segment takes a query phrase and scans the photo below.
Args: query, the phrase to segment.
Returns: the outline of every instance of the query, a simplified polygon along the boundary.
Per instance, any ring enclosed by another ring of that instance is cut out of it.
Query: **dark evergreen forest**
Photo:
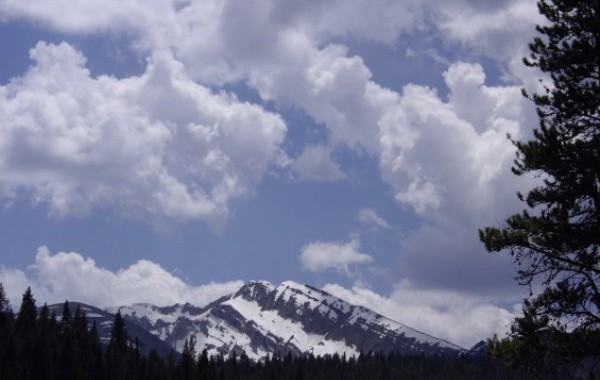
[[[123,318],[119,312],[115,317],[110,340],[102,343],[94,323],[90,325],[85,314],[78,309],[72,311],[66,301],[59,319],[45,306],[38,308],[30,288],[23,295],[19,312],[15,315],[10,307],[0,283],[0,380],[68,380],[133,380],[252,379],[295,380],[308,379],[339,380],[368,379],[531,379],[532,375],[515,371],[488,357],[437,357],[386,355],[371,353],[362,354],[358,358],[335,355],[320,357],[308,356],[297,358],[288,353],[282,356],[276,353],[265,361],[256,363],[251,361],[244,355],[237,357],[208,357],[206,351],[197,354],[187,342],[183,354],[172,353],[167,357],[162,357],[153,351],[147,356],[141,355],[136,342],[129,340]]]

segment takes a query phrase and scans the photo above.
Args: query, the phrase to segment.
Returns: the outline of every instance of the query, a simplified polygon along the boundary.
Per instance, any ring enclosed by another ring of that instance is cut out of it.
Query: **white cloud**
[[[344,144],[356,149],[365,149],[373,154],[377,152],[377,120],[381,111],[395,101],[395,94],[370,81],[372,74],[360,56],[349,56],[347,46],[331,43],[321,37],[347,33],[346,28],[339,29],[331,23],[323,23],[324,32],[314,32],[320,29],[313,24],[329,18],[339,20],[339,6],[332,4],[291,5],[286,2],[249,1],[245,2],[221,2],[210,6],[203,2],[192,2],[178,13],[179,36],[173,39],[171,48],[178,59],[185,63],[194,77],[203,83],[220,84],[227,82],[243,81],[258,91],[263,100],[283,105],[301,108],[317,122],[327,125],[331,145]],[[366,7],[387,19],[389,15],[371,4],[356,2],[349,7],[358,11]],[[358,29],[367,31],[377,27],[373,18],[371,27]]]
[[[25,2],[8,0],[0,3],[0,15],[11,18],[26,18],[62,31],[74,33],[85,33],[111,30],[141,29],[153,24],[161,25],[173,10],[174,3],[170,0],[162,0],[154,1],[151,5],[139,0],[104,0],[100,1],[88,0],[73,2],[65,0],[34,0]],[[158,17],[163,14],[162,20]],[[130,16],[135,13],[135,17]]]
[[[335,36],[342,36],[381,43],[392,44],[401,32],[413,30],[424,25],[425,9],[421,0],[410,0],[399,2],[392,0],[353,1],[336,0],[328,1],[307,1],[300,3],[288,0],[275,3],[271,11],[280,19],[284,20],[306,33],[318,41]]]
[[[400,4],[384,0],[374,3],[352,2],[341,7],[337,3],[294,5],[257,0],[243,3],[225,1],[199,2],[193,1],[172,9],[168,33],[175,33],[168,46],[198,80],[210,83],[244,80],[257,89],[264,99],[301,107],[318,122],[327,125],[331,145],[344,144],[382,156],[384,177],[396,189],[398,182],[408,182],[394,195],[398,201],[411,205],[422,214],[438,208],[447,196],[443,177],[431,171],[431,163],[419,161],[410,169],[401,174],[396,169],[388,170],[390,166],[403,166],[404,153],[389,152],[388,140],[391,134],[404,141],[392,143],[392,149],[397,151],[419,142],[418,150],[430,143],[430,135],[416,138],[415,134],[421,134],[419,125],[428,125],[434,122],[460,132],[456,140],[468,138],[469,126],[457,127],[468,116],[451,109],[427,89],[417,86],[406,86],[402,102],[399,95],[372,82],[371,73],[360,56],[349,56],[346,46],[328,43],[328,37],[349,35],[359,39],[373,39],[378,35],[383,36],[379,42],[392,42],[401,32],[423,26],[426,12],[439,15],[429,19],[459,41],[467,41],[469,35],[478,35],[488,28],[498,35],[503,31],[501,22],[477,24],[475,32],[468,28],[461,30],[452,23],[465,15],[498,15],[502,19],[526,6],[523,2],[498,2],[484,6],[469,2],[459,1],[450,6],[413,1]],[[506,150],[496,137],[515,130],[514,118],[494,118],[496,127],[470,149],[474,154],[491,151],[488,145]],[[482,92],[471,86],[471,93],[460,94],[461,88],[456,85],[453,101],[467,104],[472,97],[481,98]],[[502,156],[489,167],[473,169],[486,171],[506,167]],[[391,132],[389,124],[398,121],[413,126]],[[328,164],[329,178],[340,176],[334,165]],[[305,168],[309,157],[315,156],[308,154],[300,157],[306,173],[315,173]],[[339,18],[340,9],[361,17]],[[461,107],[463,113],[472,113],[478,107]],[[449,163],[455,162],[451,148]],[[450,165],[446,164],[436,171],[441,172]],[[520,24],[526,26],[534,19]],[[386,162],[391,154],[392,163]],[[418,99],[410,100],[414,94]]]
[[[276,8],[260,0],[244,11],[236,4],[228,3],[219,14],[219,38],[205,39],[218,46],[218,58],[213,63],[203,49],[178,50],[182,60],[198,68],[197,78],[208,82],[214,71],[211,67],[226,63],[234,81],[245,77],[248,84],[258,90],[263,99],[286,105],[300,107],[316,121],[327,127],[330,150],[344,145],[379,157],[382,177],[393,189],[393,196],[400,204],[411,208],[423,218],[429,227],[445,232],[444,224],[462,225],[461,237],[471,230],[472,234],[457,251],[470,250],[460,259],[469,261],[475,256],[484,255],[482,247],[474,247],[477,228],[486,223],[493,223],[500,214],[516,208],[513,194],[524,181],[515,180],[508,169],[514,155],[514,148],[506,138],[506,132],[518,137],[524,135],[523,127],[535,124],[533,106],[520,95],[520,86],[486,86],[483,68],[477,64],[459,62],[450,66],[444,77],[450,93],[449,99],[444,99],[433,89],[409,83],[400,94],[374,83],[371,72],[361,57],[351,55],[344,45],[330,43],[327,35],[350,35],[355,38],[368,38],[366,34],[360,34],[361,26],[341,32],[336,23],[313,35],[301,26],[303,7],[289,8],[285,23],[278,23]],[[427,6],[417,1],[405,6],[409,14],[435,13],[431,19],[436,26],[443,25],[463,13],[476,12],[488,14],[500,11],[514,2],[499,2],[483,5],[473,2],[458,1],[446,7]],[[393,39],[403,31],[423,25],[419,21],[393,29]],[[237,48],[236,43],[250,37],[254,43],[252,51]],[[258,16],[246,19],[252,26],[237,23],[238,18],[228,16],[251,13]],[[327,11],[325,7],[313,7],[316,20]],[[206,22],[193,26],[209,34]],[[445,251],[436,251],[436,255],[457,256]],[[370,17],[355,22],[368,26]],[[500,35],[502,31],[495,26],[494,35]],[[347,8],[361,7],[358,1]],[[385,20],[385,16],[378,13],[378,19]],[[376,6],[370,12],[380,12]],[[454,6],[458,13],[449,12]]]
[[[363,287],[355,286],[350,289],[345,288],[337,284],[328,284],[323,287],[324,290],[353,304],[369,308],[387,317],[409,326],[437,337],[442,338],[468,349],[481,340],[497,334],[501,336],[508,332],[510,324],[515,316],[514,312],[473,297],[466,296],[462,294],[443,290],[417,290],[408,282],[403,282],[395,288],[389,296],[383,296]]]
[[[144,75],[121,80],[105,76],[92,78],[84,66],[85,58],[68,44],[52,45],[40,42],[30,53],[35,63],[25,75],[0,88],[0,148],[4,155],[0,163],[0,195],[6,200],[14,199],[18,190],[29,191],[36,202],[47,202],[52,212],[58,215],[84,213],[98,205],[109,205],[126,214],[141,217],[186,219],[197,218],[219,223],[224,220],[231,200],[252,192],[270,165],[277,164],[283,154],[279,147],[286,133],[286,126],[280,117],[223,93],[217,94],[191,81],[180,64],[167,54],[154,54]]]
[[[515,149],[506,138],[507,132],[518,138],[527,134],[523,129],[535,124],[535,113],[531,104],[520,95],[520,84],[488,86],[485,82],[485,74],[480,64],[460,62],[450,65],[444,76],[449,92],[448,100],[431,88],[408,83],[400,94],[376,83],[369,68],[360,56],[352,55],[345,46],[331,42],[332,35],[370,40],[367,30],[385,29],[379,42],[391,43],[405,31],[414,31],[426,25],[438,31],[445,42],[463,44],[498,60],[502,69],[524,50],[537,17],[518,15],[519,9],[529,9],[531,5],[519,0],[509,0],[483,4],[475,1],[431,2],[412,1],[394,5],[378,1],[369,11],[361,10],[364,2],[352,2],[341,8],[356,15],[366,15],[351,23],[339,22],[320,23],[339,12],[336,6],[299,5],[282,10],[270,3],[259,1],[244,6],[229,2],[214,16],[220,20],[218,28],[212,29],[216,21],[188,24],[196,33],[217,38],[207,38],[215,55],[205,54],[204,46],[196,48],[178,42],[174,48],[182,59],[197,68],[196,77],[209,83],[217,65],[231,75],[230,80],[244,80],[258,91],[263,99],[301,108],[316,121],[326,126],[331,149],[344,145],[379,157],[382,178],[392,187],[394,198],[402,205],[413,209],[424,221],[423,229],[408,237],[408,241],[424,239],[425,231],[432,231],[430,237],[457,232],[447,226],[458,226],[461,238],[455,253],[438,246],[430,255],[457,259],[469,272],[477,270],[471,263],[486,255],[477,240],[477,228],[518,207],[513,195],[516,190],[530,187],[526,179],[516,180],[509,171]],[[456,29],[462,16],[475,14],[484,19],[488,14],[505,21],[512,14],[519,20],[519,27],[510,43],[503,42],[500,55],[482,51],[468,36],[481,34],[494,46],[511,27],[500,22],[478,23],[475,31]],[[386,21],[390,13],[410,15],[412,22],[399,21],[391,27]],[[425,282],[436,277],[432,269],[421,273]],[[404,248],[399,261],[417,256]],[[250,13],[256,16],[239,23],[239,16]],[[309,6],[311,10],[311,22],[303,16]],[[239,44],[254,47],[250,50],[240,48]],[[193,3],[189,11],[200,6]]]
[[[475,293],[496,288],[514,292],[514,281],[509,273],[511,268],[507,260],[497,260],[486,254],[477,236],[477,229],[483,226],[497,223],[498,218],[521,207],[514,194],[518,189],[525,190],[532,186],[532,179],[515,177],[509,170],[514,156],[514,148],[506,136],[507,132],[517,139],[526,134],[525,128],[536,123],[533,106],[519,94],[520,86],[489,86],[485,84],[485,73],[480,65],[461,62],[456,62],[443,75],[449,90],[448,101],[441,99],[435,90],[415,85],[405,85],[398,107],[390,108],[381,121],[381,147],[380,166],[383,177],[394,190],[397,201],[414,209],[424,222],[422,226],[404,239],[402,251],[398,258],[398,273],[419,285],[447,286],[468,293]]]
[[[10,305],[14,310],[20,306],[22,295],[31,284],[24,272],[20,270],[8,268],[0,264],[0,283],[2,283],[6,296],[10,303]]]
[[[299,157],[297,157],[292,166],[295,171],[299,174],[301,180],[310,181],[320,181],[333,182],[344,178],[345,175],[337,163],[332,160],[330,150],[324,146],[307,146]]]
[[[501,1],[497,6],[486,7],[470,6],[456,6],[456,4],[445,3],[439,9],[439,17],[437,25],[447,40],[468,45],[471,48],[501,61],[509,61],[516,55],[522,56],[527,48],[527,42],[532,39],[535,32],[534,26],[543,23],[544,19],[539,13],[535,2],[524,0]]]
[[[376,213],[376,211],[370,208],[363,208],[359,210],[357,217],[358,220],[365,223],[374,225],[374,226],[385,229],[390,229],[391,227],[388,222]]]
[[[518,139],[523,133],[524,127],[534,123],[535,117],[532,105],[520,95],[520,86],[501,86],[491,87],[484,84],[485,75],[480,65],[459,62],[452,65],[444,74],[449,91],[449,102],[444,102],[433,89],[414,85],[406,85],[398,106],[389,109],[380,121],[381,167],[383,177],[396,191],[396,200],[413,207],[418,213],[429,218],[436,217],[437,212],[462,218],[470,218],[484,212],[498,210],[498,197],[512,196],[514,191],[504,191],[517,182],[508,169],[514,156],[514,148],[506,137],[508,133]],[[507,210],[504,198],[500,204],[500,210]]]
[[[27,286],[31,286],[33,292],[38,302],[57,303],[67,300],[87,303],[98,306],[110,306],[127,305],[138,302],[145,302],[157,305],[169,305],[188,302],[199,306],[204,305],[217,298],[235,291],[243,285],[243,281],[239,280],[222,283],[213,282],[203,285],[193,286],[165,270],[159,265],[147,260],[140,260],[128,267],[114,272],[98,266],[94,260],[73,252],[60,252],[53,255],[46,247],[39,247],[34,262],[26,271],[0,267],[0,279],[14,308],[19,306],[21,297]]]
[[[311,243],[303,247],[299,259],[305,269],[310,271],[317,272],[333,269],[340,273],[351,276],[350,266],[358,264],[364,264],[369,263],[373,260],[370,255],[360,252],[360,241],[356,238],[352,238],[349,242],[345,243],[341,242],[321,242],[319,241]]]
[[[206,11],[207,16],[199,19],[198,28],[205,28],[207,18],[225,18],[233,20],[240,24],[239,28],[247,30],[249,35],[242,42],[256,41],[255,35],[265,33],[263,26],[287,27],[300,30],[317,40],[335,36],[350,36],[354,38],[387,43],[393,42],[400,32],[422,26],[424,14],[423,0],[412,0],[401,3],[391,0],[354,1],[348,2],[342,0],[326,1],[305,1],[300,3],[293,1],[279,1],[251,0],[240,2],[223,0],[181,1],[159,0],[150,4],[139,0],[112,0],[100,1],[88,0],[72,4],[64,0],[34,0],[23,2],[9,0],[0,4],[0,13],[7,17],[32,19],[49,25],[59,30],[71,32],[87,32],[127,27],[143,29],[154,24],[173,22],[173,16],[200,15],[199,9]],[[242,17],[252,13],[253,17]],[[138,17],[130,17],[134,13]]]
[[[31,0],[26,2],[18,1],[5,1],[0,4],[0,17],[7,19],[29,19],[69,33],[118,32],[135,37],[137,46],[142,46],[148,51],[166,49],[175,51],[178,57],[200,64],[197,68],[206,75],[201,75],[212,83],[242,79],[250,65],[260,61],[279,71],[278,65],[271,65],[277,56],[278,42],[282,35],[290,32],[301,35],[316,46],[326,46],[330,41],[342,38],[386,44],[392,46],[407,33],[425,31],[436,33],[446,42],[465,45],[474,50],[505,61],[513,59],[515,54],[521,56],[526,44],[519,43],[532,36],[534,25],[543,21],[535,7],[535,3],[528,0],[507,0],[480,2],[469,0],[438,1],[408,0],[400,2],[391,0],[351,1],[336,0],[326,1],[284,1],[250,0],[241,2],[229,0],[178,1],[162,0],[149,3],[138,0],[94,0],[80,1],[75,4],[64,0]]]

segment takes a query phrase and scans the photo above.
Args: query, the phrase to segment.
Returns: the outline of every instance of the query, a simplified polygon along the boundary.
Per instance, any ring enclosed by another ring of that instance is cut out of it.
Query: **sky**
[[[235,290],[248,280],[295,281],[310,284],[425,332],[468,347],[493,334],[505,334],[528,289],[515,285],[515,268],[507,254],[488,254],[478,239],[478,228],[501,225],[507,216],[523,208],[515,194],[535,186],[535,177],[516,177],[509,171],[516,151],[506,136],[527,140],[538,122],[533,104],[520,93],[540,89],[540,73],[521,64],[536,24],[543,23],[533,0],[407,0],[294,1],[290,0],[81,0],[0,0],[0,278],[14,308],[29,285],[40,304],[76,300],[106,307],[144,301],[162,305],[187,302],[201,305]]]

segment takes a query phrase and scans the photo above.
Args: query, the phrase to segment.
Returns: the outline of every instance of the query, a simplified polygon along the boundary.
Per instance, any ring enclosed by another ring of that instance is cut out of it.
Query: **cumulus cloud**
[[[352,30],[342,27],[336,30],[338,23],[324,23],[331,19],[339,20],[339,9],[346,8],[330,3],[293,5],[286,2],[267,2],[258,0],[245,2],[191,2],[177,13],[177,36],[169,47],[177,58],[186,65],[193,77],[200,82],[214,85],[242,81],[257,90],[263,100],[283,105],[301,108],[317,122],[327,126],[331,145],[344,144],[356,149],[364,149],[375,154],[378,146],[376,130],[378,115],[396,99],[394,94],[371,81],[372,74],[361,57],[349,54],[346,46],[330,42],[330,36],[350,34],[357,36],[381,27],[383,18],[389,19],[389,8],[399,7],[392,2],[382,1],[381,7],[368,3],[357,2],[352,4],[350,13],[364,15],[362,8],[369,8],[369,13],[374,13],[368,27],[356,28],[357,23],[347,23]],[[390,35],[395,35],[402,27],[390,27]],[[392,19],[399,20],[396,14]]]
[[[391,227],[388,222],[376,213],[376,211],[370,208],[363,208],[359,210],[357,217],[358,220],[364,223],[370,224],[380,228],[386,229],[390,229]]]
[[[87,212],[95,206],[109,204],[124,213],[140,217],[165,217],[179,219],[203,219],[217,223],[225,218],[230,200],[252,192],[270,165],[277,164],[283,155],[279,147],[286,133],[286,125],[279,116],[265,111],[261,107],[239,102],[234,96],[223,93],[216,94],[190,80],[181,65],[168,54],[156,54],[150,60],[146,72],[140,76],[123,79],[105,76],[93,78],[85,67],[85,57],[68,44],[53,45],[40,42],[30,51],[34,63],[25,75],[0,88],[0,146],[3,156],[0,162],[0,195],[6,200],[13,200],[19,191],[28,191],[35,201],[47,203],[52,213],[60,216]]]
[[[533,107],[520,94],[520,85],[486,86],[484,69],[477,63],[457,62],[451,65],[443,76],[449,92],[447,99],[431,88],[413,84],[406,85],[400,93],[377,84],[362,58],[351,54],[345,46],[329,42],[325,32],[317,36],[300,27],[303,9],[291,8],[285,23],[276,23],[281,18],[271,18],[275,9],[263,2],[258,2],[245,11],[258,15],[241,26],[232,15],[246,14],[235,3],[227,3],[220,12],[219,39],[205,39],[219,52],[215,61],[201,49],[186,45],[186,50],[177,50],[184,62],[193,62],[199,71],[195,73],[200,80],[209,81],[215,71],[211,67],[227,65],[226,71],[236,80],[244,78],[249,85],[257,89],[263,99],[301,108],[316,121],[327,127],[330,148],[342,145],[379,157],[382,179],[392,187],[394,199],[401,205],[413,209],[424,221],[424,227],[408,237],[408,242],[437,237],[452,238],[458,225],[461,238],[453,253],[437,245],[431,255],[456,260],[467,272],[477,272],[478,257],[486,257],[477,242],[476,229],[487,223],[495,223],[497,216],[517,208],[513,195],[516,190],[530,187],[525,180],[515,180],[508,169],[514,155],[514,148],[506,138],[507,132],[518,138],[524,135],[524,126],[535,125]],[[405,6],[418,16],[430,11],[436,14],[430,19],[441,32],[461,14],[496,14],[519,2],[497,2],[489,6],[466,1],[427,6],[417,1]],[[418,262],[415,244],[404,244],[398,263],[403,274],[412,270],[402,264]],[[427,282],[435,280],[435,265],[422,266],[423,271],[413,274]],[[356,38],[369,38],[365,33],[360,36],[359,27],[342,32],[331,25],[330,34],[345,33]],[[240,39],[251,38],[256,48],[251,51],[237,48]],[[501,22],[490,28],[489,39],[502,35]],[[394,37],[422,22],[418,20],[415,24],[392,28]],[[201,32],[209,33],[208,22],[194,25]],[[506,286],[512,280],[501,270],[502,283]],[[326,8],[318,7],[312,9],[318,15],[325,14]],[[440,33],[443,38],[456,43],[459,39]],[[531,25],[532,20],[522,20],[523,28]],[[500,58],[505,62],[511,55],[507,53]],[[384,15],[378,14],[379,20],[385,20]],[[190,11],[198,5],[191,4]]]
[[[293,164],[293,168],[298,174],[301,180],[310,181],[318,181],[333,182],[344,178],[345,175],[337,163],[332,160],[330,151],[327,147],[321,146],[307,146],[299,157],[297,157]]]
[[[116,0],[98,1],[90,0],[74,3],[64,0],[34,0],[29,2],[11,1],[3,1],[0,5],[0,15],[11,18],[27,18],[62,31],[74,33],[78,32],[83,33],[106,31],[112,29],[122,30],[144,28],[153,23],[160,25],[173,11],[173,3],[169,0],[154,1],[151,7],[139,0]],[[162,11],[164,17],[161,21],[160,15]],[[137,17],[130,17],[133,13]]]
[[[188,302],[197,305],[204,305],[217,298],[235,291],[244,284],[239,280],[222,283],[213,282],[197,286],[191,285],[164,269],[159,265],[147,260],[140,260],[128,267],[114,272],[100,266],[92,259],[75,252],[59,252],[53,255],[47,247],[39,247],[34,262],[26,271],[4,267],[0,267],[0,281],[4,286],[13,307],[18,307],[22,294],[27,286],[31,286],[33,292],[39,302],[56,303],[67,300],[87,303],[99,306],[108,306],[127,305],[138,302],[144,302],[160,305],[169,305]]]
[[[384,296],[363,287],[355,286],[349,289],[337,284],[326,284],[322,289],[353,304],[369,308],[387,317],[409,326],[437,337],[442,338],[468,349],[481,340],[497,334],[501,337],[509,331],[510,323],[514,319],[516,306],[511,311],[486,302],[480,299],[449,291],[432,291],[416,289],[411,283],[406,281],[399,284],[389,296]]]
[[[80,33],[115,31],[133,36],[145,50],[172,49],[180,57],[195,62],[204,79],[216,82],[236,81],[246,75],[248,67],[257,62],[265,63],[277,72],[281,69],[274,61],[278,53],[278,41],[283,34],[293,33],[311,41],[316,46],[326,46],[331,40],[350,39],[392,45],[406,34],[430,30],[447,42],[466,46],[480,53],[505,61],[520,58],[525,47],[518,42],[533,35],[533,25],[542,22],[533,2],[526,0],[505,0],[482,2],[467,0],[439,1],[411,0],[399,2],[393,0],[347,1],[340,0],[303,2],[252,0],[241,2],[229,0],[181,1],[158,0],[151,4],[138,0],[83,1],[72,4],[64,0],[32,0],[27,2],[7,1],[0,3],[0,17],[11,19],[29,19],[62,31]]]
[[[418,86],[406,86],[402,95],[376,84],[369,69],[360,56],[350,56],[345,46],[328,42],[332,36],[352,36],[358,39],[377,39],[389,43],[405,31],[421,27],[428,20],[459,41],[469,41],[469,35],[479,35],[488,29],[501,36],[503,22],[481,24],[476,28],[461,30],[453,22],[466,14],[477,14],[480,20],[486,15],[498,14],[500,19],[507,18],[525,6],[523,1],[497,2],[487,7],[468,1],[458,1],[451,7],[419,1],[398,3],[391,1],[353,2],[342,7],[336,2],[296,5],[257,0],[249,2],[213,1],[203,2],[191,1],[172,8],[162,3],[143,12],[166,15],[160,25],[154,25],[151,17],[140,17],[138,22],[154,26],[142,29],[140,37],[152,40],[149,51],[171,50],[195,79],[212,84],[244,80],[258,90],[263,99],[302,108],[318,122],[328,127],[330,145],[343,144],[381,156],[383,177],[397,189],[397,183],[409,183],[394,195],[399,202],[412,205],[421,214],[440,207],[445,198],[444,179],[434,172],[428,162],[420,162],[402,173],[394,167],[402,166],[405,148],[416,150],[429,143],[430,135],[422,136],[419,124],[451,124],[450,129],[466,139],[470,126],[457,127],[465,115],[455,112],[429,89]],[[324,155],[323,151],[309,147],[300,157],[297,166],[299,173],[313,179],[336,179],[340,177],[339,167]],[[496,124],[476,146],[479,152],[489,152],[489,146],[506,150],[496,137],[515,130],[515,119],[502,116],[493,119]],[[43,7],[30,7],[10,3],[3,7],[5,14],[45,18],[60,26],[62,17]],[[234,194],[220,198],[234,198],[238,178],[234,176],[221,183],[221,187]],[[90,12],[94,1],[69,10],[74,16]],[[343,22],[331,22],[333,16],[338,21],[340,9],[361,17],[355,21],[353,17],[343,18]],[[471,97],[482,96],[475,85],[470,93],[464,93],[462,99],[467,105]],[[170,36],[166,46],[143,33]],[[142,6],[138,1],[128,1],[116,9]],[[120,20],[119,11],[107,12],[106,19]],[[491,169],[506,167],[503,155]],[[209,159],[226,162],[217,151]],[[389,124],[414,124],[409,128],[397,128]],[[213,203],[209,201],[202,207],[207,214]],[[460,82],[454,89],[455,94],[467,87],[459,88]],[[439,17],[427,18],[426,13],[435,13]],[[519,22],[525,27],[535,20]],[[89,20],[89,30],[96,28]],[[320,162],[322,171],[314,170]],[[448,84],[454,83],[451,78],[445,78]],[[200,199],[205,200],[206,195],[201,193]],[[453,101],[460,102],[459,95]],[[458,162],[451,156],[450,162]]]
[[[441,208],[445,211],[451,209],[451,215],[463,215],[474,210],[480,212],[491,207],[489,196],[497,194],[498,185],[504,190],[502,183],[515,184],[507,170],[514,156],[514,148],[505,135],[510,134],[517,138],[521,136],[523,127],[534,121],[533,107],[520,94],[520,88],[516,86],[489,87],[484,84],[485,75],[480,65],[458,62],[453,65],[443,74],[450,92],[448,102],[442,101],[434,89],[408,84],[404,89],[398,107],[391,108],[381,121],[381,167],[383,176],[396,191],[396,199],[411,206],[422,215],[430,215]]]
[[[393,108],[381,119],[381,146],[380,167],[384,179],[395,190],[395,199],[401,204],[411,207],[422,217],[424,224],[404,240],[402,253],[398,258],[398,272],[420,285],[441,289],[446,287],[471,293],[481,291],[486,283],[492,288],[514,289],[507,260],[493,260],[487,255],[477,237],[477,229],[487,224],[495,224],[498,217],[518,208],[519,204],[514,194],[517,189],[526,189],[532,186],[531,178],[516,178],[509,170],[514,154],[514,148],[506,136],[509,132],[515,138],[523,137],[525,128],[535,123],[535,114],[530,103],[519,95],[519,86],[486,86],[484,69],[478,64],[456,62],[443,75],[449,90],[448,101],[442,100],[434,89],[413,85],[405,86],[398,107]]]
[[[508,0],[499,2],[494,6],[478,6],[472,3],[465,6],[454,6],[446,2],[439,9],[438,27],[448,40],[462,43],[467,45],[471,48],[501,61],[510,61],[517,55],[522,55],[527,49],[527,42],[533,37],[534,31],[533,25],[543,24],[544,19],[539,13],[535,2],[524,0]]]
[[[299,259],[305,269],[310,271],[317,272],[333,269],[340,273],[350,276],[352,275],[350,269],[351,265],[371,263],[373,259],[370,255],[360,252],[360,243],[357,238],[353,238],[348,242],[321,242],[319,241],[311,243],[303,247]]]
[[[275,2],[271,11],[279,20],[283,20],[306,33],[316,40],[320,41],[335,36],[345,36],[360,40],[364,40],[387,44],[393,43],[400,33],[407,31],[411,31],[424,25],[425,8],[422,0],[409,0],[401,3],[391,0],[356,1],[348,2],[343,0],[323,1],[308,1],[300,3],[292,1]]]

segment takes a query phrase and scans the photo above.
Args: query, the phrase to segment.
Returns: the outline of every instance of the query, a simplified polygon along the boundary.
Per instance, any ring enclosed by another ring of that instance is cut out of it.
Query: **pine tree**
[[[31,379],[31,366],[29,365],[34,358],[34,347],[37,330],[37,314],[36,301],[34,298],[30,287],[29,286],[23,295],[21,304],[15,325],[16,336],[20,345],[16,346],[20,349],[18,353],[20,360],[19,366],[21,373],[21,377],[25,379]]]
[[[201,379],[206,376],[208,365],[209,367],[209,362],[208,353],[206,349],[203,349],[197,360],[196,371],[197,376],[200,380]]]
[[[2,283],[0,283],[0,318],[8,312],[9,308],[9,302],[7,297]]]
[[[128,338],[127,331],[124,319],[121,314],[119,309],[115,315],[112,331],[111,332],[110,345],[115,347],[117,351],[121,352],[125,352],[127,349],[127,344]]]
[[[17,358],[16,335],[14,327],[14,316],[12,312],[2,284],[0,282],[0,379],[16,379],[18,371],[17,365],[18,361]]]
[[[38,326],[36,338],[35,342],[34,355],[37,364],[33,367],[32,378],[42,380],[54,378],[54,365],[53,360],[55,345],[53,338],[52,325],[50,321],[50,314],[47,304],[44,304],[40,311],[37,324]]]
[[[66,328],[70,327],[72,318],[72,314],[70,308],[68,300],[63,304],[63,308],[61,316],[61,322],[64,328]]]
[[[30,335],[35,331],[37,315],[36,301],[34,298],[30,287],[29,286],[23,295],[21,306],[17,317],[16,324],[17,333],[25,335]]]
[[[195,366],[195,353],[194,340],[189,341],[186,339],[184,343],[184,346],[179,363],[179,369],[180,375],[179,377],[183,380],[190,380],[193,378]]]
[[[129,355],[127,342],[128,338],[125,322],[119,309],[115,315],[111,336],[106,352],[107,370],[107,378],[115,380],[122,380],[127,378]]]
[[[86,358],[88,362],[88,373],[86,378],[90,380],[99,380],[103,379],[103,368],[104,364],[103,359],[103,352],[97,327],[95,320],[87,335],[85,343],[85,350],[87,354]]]
[[[77,305],[76,310],[73,317],[72,324],[73,328],[76,333],[76,334],[80,335],[84,334],[87,330],[87,323],[86,319],[85,312],[82,311],[80,305]]]
[[[519,194],[519,198],[526,203],[529,209],[509,217],[504,228],[488,227],[480,231],[480,237],[489,251],[505,251],[511,254],[519,268],[517,278],[521,284],[530,286],[531,296],[525,303],[524,317],[516,319],[512,329],[512,340],[494,344],[499,351],[517,361],[547,363],[567,357],[574,363],[585,366],[593,357],[600,358],[600,40],[600,2],[596,0],[539,0],[538,5],[539,12],[548,19],[548,23],[537,27],[539,34],[530,45],[530,57],[523,60],[527,64],[549,74],[552,81],[541,94],[535,94],[530,97],[537,107],[540,123],[531,141],[514,141],[517,151],[513,172],[517,175],[534,174],[540,179],[540,184],[525,195]],[[538,294],[532,293],[540,284],[543,290]]]
[[[62,347],[60,354],[60,360],[58,364],[58,377],[61,379],[74,379],[79,378],[76,366],[78,365],[77,360],[77,345],[72,328],[67,324],[65,328],[63,325]]]

